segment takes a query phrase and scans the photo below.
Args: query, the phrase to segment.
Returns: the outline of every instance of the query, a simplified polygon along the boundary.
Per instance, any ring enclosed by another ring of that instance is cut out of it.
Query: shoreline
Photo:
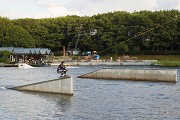
[[[65,61],[64,65],[67,66],[83,66],[90,65],[88,66],[101,65],[107,65],[111,66],[120,65],[118,66],[125,65],[154,65],[154,62],[158,62],[155,60],[146,60],[138,61],[134,61],[130,60],[132,61],[125,61],[121,62],[123,61],[115,62],[112,61],[108,62],[96,61],[84,62],[86,61],[74,62],[67,62]],[[55,63],[50,63],[51,66],[57,66],[61,63],[59,62],[53,62]]]
[[[2,64],[1,62],[0,67],[18,67],[18,65],[16,64]]]
[[[125,61],[121,62],[123,61],[118,62],[108,61],[110,62],[98,61],[89,61],[91,62],[82,61],[78,62],[74,61],[73,62],[67,61],[63,64],[66,66],[96,66],[100,65],[111,66],[115,66],[130,65],[136,65],[140,66],[145,65],[154,65],[154,62],[157,62],[153,60],[154,61],[148,60],[149,61],[145,60],[143,61]],[[18,67],[18,64],[6,64],[2,63],[1,62],[0,67]],[[61,63],[59,61],[57,62],[57,61],[52,63],[48,63],[48,66],[57,66]],[[42,66],[33,66],[35,67],[44,67]],[[32,66],[34,65],[30,65]]]

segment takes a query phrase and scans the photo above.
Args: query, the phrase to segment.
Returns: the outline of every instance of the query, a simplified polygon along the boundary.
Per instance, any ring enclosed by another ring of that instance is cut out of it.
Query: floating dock
[[[70,76],[64,76],[64,77],[57,79],[56,79],[45,81],[30,84],[14,87],[9,89],[11,89],[23,91],[41,92],[50,93],[62,94],[73,95],[73,78]]]
[[[164,82],[176,82],[177,80],[177,70],[172,70],[164,69],[166,70],[158,69],[127,69],[123,69],[106,68],[102,69],[89,73],[79,76],[79,78],[87,78],[102,79],[106,79],[123,80],[130,80],[143,81],[147,81]]]

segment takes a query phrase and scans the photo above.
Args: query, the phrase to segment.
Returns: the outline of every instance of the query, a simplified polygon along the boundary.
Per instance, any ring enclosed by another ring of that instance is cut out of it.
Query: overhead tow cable
[[[144,35],[144,34],[154,30],[160,27],[162,27],[167,24],[171,23],[173,21],[178,20],[176,19],[180,18],[179,16],[176,16],[175,18],[165,23],[160,25],[159,23],[156,27],[152,28],[150,28],[147,30],[146,31],[137,33],[137,34],[130,38],[117,44],[110,47],[99,52],[97,53],[99,54],[104,52],[117,46],[121,44],[129,41],[137,37]]]

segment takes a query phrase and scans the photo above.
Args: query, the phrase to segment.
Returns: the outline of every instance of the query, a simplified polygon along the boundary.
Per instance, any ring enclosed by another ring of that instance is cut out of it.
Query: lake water
[[[108,66],[88,66],[68,67],[68,74],[73,76],[74,84],[74,95],[70,96],[55,94],[37,93],[17,91],[8,89],[6,87],[16,86],[46,80],[54,79],[59,77],[59,74],[56,73],[56,65],[51,67],[41,67],[30,69],[21,69],[14,67],[4,68],[6,67],[0,67],[0,120],[68,120],[180,120],[180,81],[178,77],[178,82],[174,84],[172,83],[139,81],[107,80],[85,79],[78,78],[76,77],[85,73],[100,69]],[[151,66],[118,66],[118,68],[126,68],[151,69],[156,68]],[[178,76],[180,75],[180,68],[172,68],[174,69],[178,69]],[[163,69],[169,69],[167,68],[160,68]]]

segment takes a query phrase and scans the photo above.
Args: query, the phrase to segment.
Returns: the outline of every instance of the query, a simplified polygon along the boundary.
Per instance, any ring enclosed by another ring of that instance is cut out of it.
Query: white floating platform
[[[89,73],[79,76],[81,78],[86,78],[103,79],[108,79],[125,80],[135,80],[148,81],[165,82],[176,82],[177,80],[177,70],[169,70],[153,69],[147,70],[149,69],[116,69],[107,68],[99,70]]]
[[[35,68],[25,63],[19,63],[18,66],[20,68],[28,69],[29,68]]]
[[[10,88],[11,89],[23,91],[41,92],[52,93],[62,94],[73,95],[73,78],[70,76],[64,76],[64,77],[57,79],[56,79],[45,81],[40,82],[36,83],[29,84],[21,86]]]

